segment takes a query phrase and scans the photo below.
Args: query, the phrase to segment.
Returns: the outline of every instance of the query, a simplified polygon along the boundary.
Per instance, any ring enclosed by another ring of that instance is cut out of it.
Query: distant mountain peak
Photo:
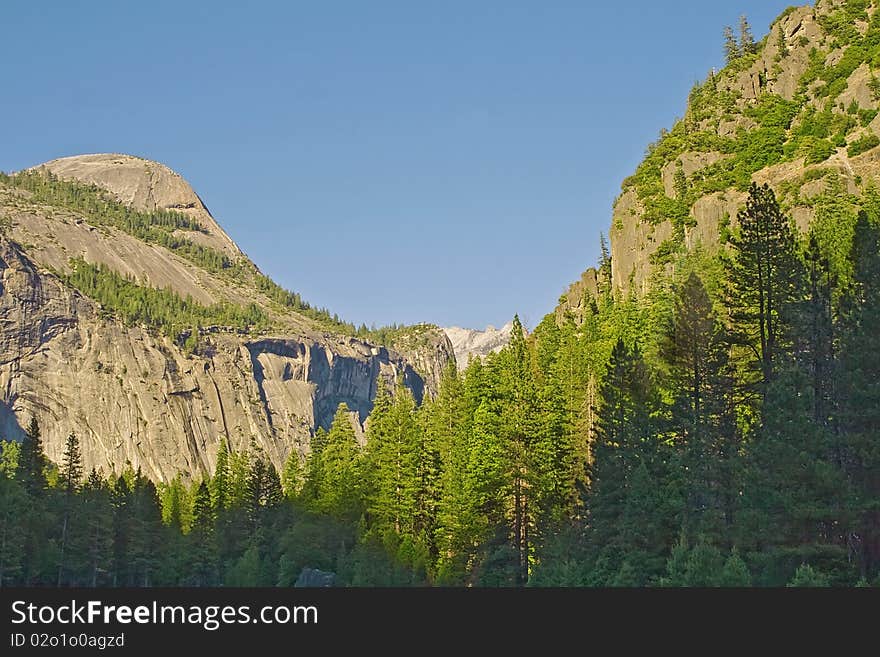
[[[458,368],[463,371],[472,356],[483,358],[490,353],[497,352],[509,343],[514,322],[510,321],[499,329],[490,324],[482,330],[463,328],[455,326],[443,329],[452,344]]]

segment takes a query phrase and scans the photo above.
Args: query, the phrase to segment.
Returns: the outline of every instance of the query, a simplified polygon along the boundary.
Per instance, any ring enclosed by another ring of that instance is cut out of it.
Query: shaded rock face
[[[294,587],[301,588],[331,587],[334,586],[336,577],[335,573],[311,568],[304,568],[301,572],[294,584]]]
[[[394,349],[327,332],[312,319],[272,303],[254,289],[214,276],[171,252],[111,228],[96,228],[74,212],[39,206],[23,194],[0,184],[0,213],[7,221],[0,242],[0,438],[20,438],[31,416],[38,418],[48,458],[59,463],[67,435],[72,431],[79,436],[86,471],[93,467],[119,472],[128,462],[156,481],[166,481],[178,474],[195,479],[213,472],[221,440],[240,451],[256,444],[280,470],[291,451],[307,454],[315,430],[329,427],[339,403],[347,403],[360,439],[379,385],[392,389],[401,380],[419,403],[436,392],[442,370],[454,357],[450,343],[438,328],[422,328],[419,341]],[[166,287],[200,302],[257,303],[273,319],[273,334],[249,334],[220,327],[203,328],[195,352],[187,355],[174,341],[144,327],[124,325],[50,272],[66,272],[70,257],[82,257],[133,277],[142,285]],[[106,187],[122,201],[144,208],[164,207],[188,212],[203,224],[210,247],[244,258],[181,177],[161,165],[127,156],[104,155],[59,159],[45,165],[59,176],[73,177]]]

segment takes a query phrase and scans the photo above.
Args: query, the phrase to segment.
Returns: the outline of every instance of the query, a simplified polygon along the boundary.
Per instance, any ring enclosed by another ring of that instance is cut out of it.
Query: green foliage
[[[826,139],[808,137],[803,140],[800,152],[804,154],[804,165],[807,166],[820,163],[826,161],[835,151],[835,147],[831,142]]]
[[[60,179],[48,171],[22,171],[11,176],[0,174],[0,181],[12,187],[30,192],[32,201],[60,208],[83,215],[90,224],[97,226],[111,226],[144,241],[162,246],[212,273],[220,273],[240,267],[219,251],[200,245],[183,236],[179,232],[205,232],[200,224],[184,214],[167,210],[139,211],[114,199],[109,193],[96,186],[74,181]]]
[[[848,0],[829,13],[819,15],[818,20],[821,26],[842,45],[850,43],[859,38],[859,33],[854,24],[856,20],[868,20],[867,10],[870,5],[870,0]]]
[[[168,289],[158,289],[139,285],[131,278],[123,276],[103,265],[95,265],[79,258],[71,260],[71,272],[63,277],[66,282],[97,302],[106,310],[118,316],[129,325],[144,324],[159,330],[175,340],[185,328],[213,325],[247,330],[267,328],[269,320],[260,308],[253,303],[244,308],[222,301],[208,307],[183,297]],[[186,340],[198,335],[198,330],[189,329]],[[195,348],[194,339],[190,347]]]
[[[802,564],[797,569],[793,578],[787,585],[789,587],[828,587],[830,584],[828,577],[819,572],[815,571],[809,564]]]
[[[330,430],[310,456],[307,468],[308,472],[302,493],[302,498],[313,511],[341,519],[355,519],[361,514],[362,492],[359,485],[361,474],[361,451],[357,441],[348,408],[345,403],[341,403],[337,410]]]
[[[872,133],[870,133],[851,143],[846,151],[850,157],[854,157],[880,145],[880,137]]]
[[[736,252],[728,278],[727,303],[731,310],[731,317],[738,327],[731,333],[734,341],[756,357],[750,359],[764,382],[769,381],[782,351],[788,347],[790,336],[786,335],[786,320],[798,295],[798,285],[802,271],[797,249],[797,243],[789,218],[783,214],[771,188],[767,185],[760,187],[754,184],[750,188],[746,207],[738,213],[739,236],[731,242]]]
[[[19,452],[17,462],[16,477],[22,484],[28,493],[33,496],[39,496],[46,488],[48,484],[46,472],[47,468],[47,460],[43,448],[40,428],[36,418],[32,417],[24,435]]]
[[[15,441],[5,440],[0,440],[0,475],[8,477],[14,477],[18,468],[21,447],[21,443]]]
[[[245,258],[233,259],[218,250],[201,245],[185,236],[186,233],[204,233],[205,229],[199,223],[183,213],[170,210],[140,211],[120,202],[99,186],[59,178],[49,171],[41,169],[8,175],[0,172],[0,183],[26,192],[33,202],[67,210],[84,218],[90,225],[112,227],[146,242],[161,246],[210,273],[219,275],[238,284],[252,287],[283,307],[309,317],[330,330],[353,336],[357,331],[353,324],[342,321],[326,309],[313,307],[302,299],[298,293],[288,291],[261,273]],[[360,336],[384,343],[384,333],[390,330],[399,331],[403,326],[384,329],[364,330]]]

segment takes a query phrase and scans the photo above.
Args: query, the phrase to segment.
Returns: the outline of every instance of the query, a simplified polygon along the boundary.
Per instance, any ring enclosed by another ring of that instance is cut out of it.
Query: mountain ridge
[[[880,64],[880,15],[875,1],[821,0],[814,5],[791,7],[774,20],[765,38],[736,53],[722,70],[712,72],[692,89],[684,116],[648,147],[644,160],[624,182],[613,206],[609,233],[610,247],[598,266],[590,268],[561,296],[556,315],[572,312],[577,316],[605,289],[619,295],[647,293],[653,277],[672,274],[677,257],[700,248],[715,253],[736,224],[736,214],[745,202],[747,185],[769,183],[801,231],[813,223],[830,186],[839,184],[847,194],[860,194],[880,176],[880,85],[876,74]]]
[[[157,481],[167,481],[179,473],[192,478],[211,471],[221,441],[236,449],[246,449],[253,441],[280,470],[291,449],[305,456],[316,428],[328,427],[338,404],[345,401],[360,432],[379,384],[391,389],[400,380],[419,402],[435,393],[443,370],[455,357],[445,334],[429,324],[386,331],[381,344],[274,284],[237,248],[182,177],[160,164],[120,154],[94,154],[58,159],[0,180],[2,303],[0,307],[0,382],[3,392],[0,422],[4,437],[17,437],[32,415],[40,421],[48,457],[59,462],[65,438],[72,430],[81,438],[84,466],[114,471],[129,463]]]

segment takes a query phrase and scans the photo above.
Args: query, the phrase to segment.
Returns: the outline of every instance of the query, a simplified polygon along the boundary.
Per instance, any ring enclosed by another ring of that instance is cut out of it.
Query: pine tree
[[[601,292],[605,295],[611,292],[611,276],[612,270],[610,253],[606,238],[604,234],[600,234],[600,259],[597,278],[599,282]]]
[[[415,523],[421,489],[419,475],[422,441],[421,431],[415,420],[415,404],[409,391],[399,384],[392,403],[384,392],[378,395],[368,430],[366,458],[372,479],[372,490],[367,503],[367,510],[381,535],[389,530],[399,535],[406,534],[412,536],[415,532]]]
[[[797,358],[810,375],[812,386],[812,410],[813,420],[816,425],[830,431],[834,430],[837,401],[834,386],[836,363],[833,299],[836,295],[836,277],[832,274],[830,261],[822,252],[815,234],[811,234],[806,255],[808,282],[807,298],[802,302],[800,340]]]
[[[65,449],[62,458],[61,480],[66,495],[71,496],[76,493],[79,488],[82,477],[82,461],[80,447],[78,438],[75,433],[70,433],[67,438],[65,444]]]
[[[750,25],[746,16],[742,15],[739,20],[739,29],[740,35],[739,44],[739,48],[742,55],[754,54],[758,49],[754,39]]]
[[[727,65],[729,65],[736,61],[741,55],[740,45],[738,44],[732,28],[729,26],[724,27],[724,46],[725,58]]]
[[[28,493],[33,496],[41,496],[47,488],[46,472],[46,459],[42,444],[40,428],[35,417],[32,417],[22,441],[18,462],[17,476],[23,484]]]
[[[361,514],[360,465],[360,451],[346,403],[340,403],[330,429],[309,473],[312,482],[307,481],[305,486],[312,496],[311,504],[315,510],[339,518],[353,519]]]
[[[673,318],[660,345],[660,353],[669,368],[669,387],[673,395],[671,412],[672,428],[675,433],[680,475],[684,489],[683,528],[691,534],[713,535],[718,538],[729,530],[732,525],[738,491],[740,445],[735,410],[736,403],[733,372],[729,362],[726,333],[715,317],[711,301],[701,279],[693,271],[677,291],[674,301]]]
[[[228,504],[229,452],[228,444],[226,439],[222,439],[218,451],[214,476],[211,482],[212,501],[215,511],[227,508]]]
[[[840,400],[839,421],[840,427],[839,458],[845,468],[854,492],[849,505],[853,513],[852,525],[846,528],[849,547],[857,558],[862,577],[871,580],[880,573],[880,512],[875,501],[880,498],[880,481],[876,475],[880,470],[880,447],[876,438],[880,431],[880,321],[880,229],[863,211],[857,218],[850,259],[853,267],[853,281],[844,294],[841,303],[840,363],[836,378]]]
[[[293,447],[287,457],[282,474],[282,484],[284,493],[287,498],[291,500],[295,499],[299,494],[303,484],[304,473],[299,453],[295,446]]]
[[[138,469],[129,499],[128,510],[130,517],[128,540],[128,585],[133,586],[154,586],[161,565],[165,563],[164,536],[160,505],[155,485],[141,474]]]
[[[58,569],[57,586],[61,587],[65,566],[65,551],[67,544],[72,511],[71,507],[74,501],[74,497],[79,487],[82,474],[82,468],[80,448],[77,436],[72,432],[67,436],[63,457],[61,475],[61,481],[64,487],[64,494],[59,564]]]
[[[46,540],[55,527],[54,518],[54,507],[47,504],[47,461],[43,448],[40,431],[36,418],[32,417],[20,447],[16,472],[16,478],[28,496],[27,512],[23,518],[24,545],[21,561],[21,583],[27,586],[43,581],[53,582],[57,563],[55,552],[55,543]]]
[[[803,268],[798,256],[795,236],[788,218],[783,215],[772,189],[766,184],[760,187],[752,183],[745,208],[738,213],[741,234],[731,241],[735,252],[728,273],[727,301],[735,327],[732,335],[738,343],[751,354],[761,382],[766,383],[770,381],[781,357],[786,353],[790,346],[793,313],[802,296]]]
[[[9,584],[20,583],[23,566],[23,558],[26,546],[26,529],[25,518],[30,511],[33,500],[27,494],[21,482],[13,478],[0,474],[0,588]]]
[[[777,29],[777,59],[781,60],[782,59],[789,55],[789,50],[782,25],[780,24]]]
[[[247,481],[247,497],[248,511],[253,516],[260,513],[262,509],[271,508],[280,504],[284,497],[279,476],[274,466],[260,449],[255,448]]]
[[[661,573],[664,567],[666,546],[671,545],[675,530],[676,503],[668,482],[668,455],[659,437],[658,407],[659,401],[651,374],[638,348],[629,348],[619,339],[615,346],[601,387],[590,486],[589,508],[590,541],[593,548],[593,567],[601,584],[633,584],[633,576],[642,584]]]
[[[525,333],[519,317],[514,315],[509,346],[505,358],[498,361],[501,366],[500,379],[502,396],[501,429],[506,450],[505,477],[510,489],[512,514],[508,521],[512,527],[512,546],[517,558],[517,583],[522,585],[528,580],[529,562],[538,522],[541,500],[539,459],[543,456],[549,461],[551,448],[543,443],[536,406],[537,391],[531,366],[531,355],[525,339]],[[548,470],[552,465],[544,461]]]
[[[133,518],[130,510],[132,499],[132,489],[124,476],[120,475],[113,484],[110,496],[113,514],[113,525],[111,582],[112,586],[127,586],[131,580],[129,576],[130,569],[131,529]]]
[[[426,430],[439,451],[440,469],[434,538],[437,548],[437,581],[444,584],[459,584],[464,582],[468,562],[480,529],[478,525],[478,514],[474,500],[467,487],[470,482],[468,475],[470,456],[470,429],[471,419],[462,381],[454,367],[450,366],[444,372],[437,398],[428,417]],[[474,372],[476,365],[472,365],[467,371]]]
[[[103,583],[103,577],[110,573],[113,553],[113,507],[111,501],[111,491],[95,469],[92,469],[82,490],[83,500],[83,521],[86,535],[84,551],[83,568],[84,575],[83,583],[94,588]]]
[[[198,487],[194,499],[192,528],[187,537],[188,549],[188,565],[185,583],[195,586],[210,586],[217,583],[218,554],[215,538],[215,514],[210,492],[206,482],[202,481]]]
[[[751,575],[747,565],[740,556],[736,548],[733,548],[723,567],[719,581],[719,585],[723,587],[747,587],[751,585]]]

